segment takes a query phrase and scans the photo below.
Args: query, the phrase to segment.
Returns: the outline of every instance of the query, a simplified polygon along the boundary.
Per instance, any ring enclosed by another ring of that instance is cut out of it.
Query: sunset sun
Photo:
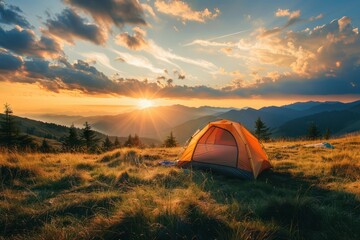
[[[154,106],[154,104],[152,100],[146,99],[140,99],[138,102],[138,106],[140,109],[144,109],[149,108],[153,106]]]

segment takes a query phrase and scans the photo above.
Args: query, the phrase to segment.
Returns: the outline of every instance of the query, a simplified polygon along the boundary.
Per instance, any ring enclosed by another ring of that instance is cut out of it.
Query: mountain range
[[[333,136],[336,136],[352,132],[360,131],[360,100],[351,103],[333,102],[299,102],[279,107],[271,106],[258,109],[248,108],[239,109],[231,108],[219,108],[206,106],[197,108],[179,105],[152,107],[114,115],[94,116],[90,117],[58,115],[38,115],[32,117],[38,120],[69,126],[72,124],[80,128],[86,121],[90,123],[93,129],[106,135],[125,137],[131,134],[137,134],[142,138],[147,138],[148,142],[159,143],[172,131],[179,143],[183,143],[198,129],[200,129],[209,122],[221,119],[227,119],[241,123],[252,132],[254,129],[254,122],[259,116],[271,130],[273,137],[302,137],[306,135],[308,126],[312,122],[316,124],[322,133],[328,128]],[[59,136],[59,132],[53,135]],[[51,128],[51,124],[47,127]],[[64,133],[64,130],[59,131]]]

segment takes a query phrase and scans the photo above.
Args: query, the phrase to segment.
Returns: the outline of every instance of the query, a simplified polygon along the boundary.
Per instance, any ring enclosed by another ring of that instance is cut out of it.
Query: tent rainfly
[[[193,166],[194,167],[207,168],[227,173],[227,174],[249,179],[256,179],[263,170],[271,168],[271,165],[266,154],[262,148],[257,138],[250,133],[246,128],[239,123],[226,120],[219,120],[221,121],[212,122],[208,124],[201,130],[194,134],[190,140],[188,145],[179,160],[178,165],[185,168]]]

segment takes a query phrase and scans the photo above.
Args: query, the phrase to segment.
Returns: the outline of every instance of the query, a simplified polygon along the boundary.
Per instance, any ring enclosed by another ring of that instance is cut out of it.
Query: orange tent
[[[246,128],[239,123],[226,120],[219,120],[221,121],[212,122],[192,136],[187,147],[183,153],[179,160],[178,165],[182,167],[187,167],[192,166],[197,167],[208,168],[228,173],[229,174],[247,178],[256,178],[262,171],[271,167],[271,165],[266,154],[262,148],[257,138],[252,135]]]

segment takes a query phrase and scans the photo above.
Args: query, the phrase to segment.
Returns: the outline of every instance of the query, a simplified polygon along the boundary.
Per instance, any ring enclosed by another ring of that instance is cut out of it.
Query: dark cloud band
[[[112,24],[118,27],[122,27],[126,24],[141,25],[146,25],[146,21],[144,19],[144,15],[143,10],[140,4],[137,0],[80,0],[65,0],[65,3],[82,10],[88,13],[100,24],[110,25]]]
[[[55,57],[62,53],[61,46],[52,37],[42,35],[40,39],[36,39],[35,33],[31,30],[26,29],[14,28],[8,31],[0,27],[0,47],[7,49],[19,54],[30,56],[44,57],[48,56],[51,57]]]
[[[62,39],[67,42],[74,43],[75,38],[78,38],[92,42],[96,44],[104,44],[106,40],[106,35],[96,24],[87,23],[85,19],[79,16],[74,10],[68,8],[64,10],[53,19],[48,19],[45,24],[48,28],[48,32]]]
[[[21,15],[22,13],[21,9],[17,7],[12,5],[8,5],[3,2],[5,1],[0,0],[0,23],[9,24],[13,24],[18,25],[25,28],[31,28],[31,26],[29,22]]]

